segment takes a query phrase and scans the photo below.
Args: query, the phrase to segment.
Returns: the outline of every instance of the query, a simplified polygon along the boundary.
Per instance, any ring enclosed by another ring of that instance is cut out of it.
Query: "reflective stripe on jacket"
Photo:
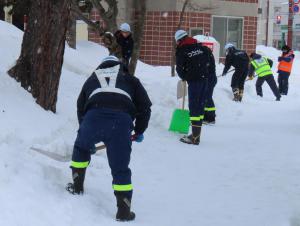
[[[251,61],[251,63],[253,66],[257,75],[259,76],[257,77],[263,77],[268,75],[272,75],[273,74],[270,66],[268,62],[268,59],[264,57],[260,57],[262,58],[256,59]]]
[[[286,60],[281,60],[278,65],[278,71],[282,71],[290,73],[292,69],[293,61],[293,56],[292,58],[293,52],[294,51],[290,51],[288,54],[283,56],[285,58],[291,57],[290,58],[292,59],[288,62],[284,61]]]
[[[100,93],[108,92],[109,93],[114,93],[123,95],[127,97],[131,100],[131,98],[129,94],[126,91],[116,87],[117,78],[119,75],[120,65],[116,65],[116,66],[110,68],[100,69],[96,70],[95,73],[98,79],[101,86],[102,87],[100,87],[96,89],[90,94],[89,99],[94,95]],[[109,83],[107,82],[106,78],[109,78]]]

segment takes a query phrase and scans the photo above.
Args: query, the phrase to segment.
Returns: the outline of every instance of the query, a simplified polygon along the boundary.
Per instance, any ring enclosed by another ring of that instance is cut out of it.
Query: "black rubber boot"
[[[238,101],[241,102],[243,98],[243,94],[244,90],[240,89],[239,90],[239,96]]]
[[[213,125],[217,122],[214,120],[203,120],[203,124],[206,125]]]
[[[200,141],[201,130],[201,126],[196,125],[192,125],[192,134],[191,134],[187,136],[182,137],[180,140],[181,142],[189,144],[199,145]]]
[[[78,168],[70,167],[72,170],[73,183],[69,183],[67,184],[66,189],[68,191],[72,194],[77,194],[79,195],[84,193],[84,183],[86,168]]]
[[[125,192],[119,192],[115,191],[114,193],[116,197],[118,210],[117,211],[116,216],[116,220],[119,221],[131,221],[135,219],[135,213],[130,211],[131,205],[131,198],[127,197],[125,194]]]
[[[209,115],[205,115],[202,123],[205,125],[214,125],[216,121],[215,119],[216,117],[215,113]]]
[[[234,88],[233,90],[233,94],[234,96],[233,101],[237,101],[235,102],[239,101],[239,89],[238,88]]]

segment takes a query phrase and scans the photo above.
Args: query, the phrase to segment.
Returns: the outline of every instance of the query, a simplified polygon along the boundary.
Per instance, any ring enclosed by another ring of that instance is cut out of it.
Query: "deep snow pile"
[[[134,144],[131,164],[134,188],[133,209],[137,215],[136,221],[129,224],[143,226],[200,226],[296,226],[300,221],[300,168],[299,139],[300,89],[299,56],[298,54],[290,81],[290,94],[277,103],[268,86],[264,85],[264,98],[258,98],[255,93],[255,81],[246,82],[244,102],[240,103],[231,102],[230,76],[220,77],[215,92],[215,100],[217,108],[217,125],[204,127],[200,146],[190,146],[178,142],[180,135],[171,133],[167,131],[173,109],[181,105],[176,99],[176,85],[179,78],[171,78],[169,67],[152,67],[139,62],[137,74],[145,86],[153,102],[152,115],[149,129],[145,134],[145,141],[141,144]],[[69,165],[49,159],[31,150],[31,146],[36,145],[60,154],[70,153],[78,126],[76,116],[76,100],[82,85],[86,78],[96,67],[107,51],[98,45],[88,42],[79,43],[77,50],[66,49],[64,65],[59,91],[57,114],[43,111],[19,85],[5,73],[14,63],[18,56],[23,33],[0,20],[0,187],[0,225],[15,226],[19,225],[26,226],[40,225],[45,226],[73,226],[120,225],[113,220],[116,209],[111,186],[111,178],[105,152],[94,157],[88,170],[85,186],[86,192],[83,197],[71,196],[65,191],[64,185],[71,180]],[[276,60],[279,52],[271,48],[258,47],[258,51]],[[224,68],[218,64],[218,74]]]

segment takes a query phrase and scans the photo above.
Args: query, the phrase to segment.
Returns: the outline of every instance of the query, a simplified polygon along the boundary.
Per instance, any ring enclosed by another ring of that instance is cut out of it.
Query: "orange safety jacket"
[[[291,72],[294,58],[292,55],[294,54],[292,50],[290,51],[286,54],[281,57],[284,58],[288,58],[292,59],[288,62],[283,59],[279,60],[278,69],[278,71],[282,71],[290,73]]]

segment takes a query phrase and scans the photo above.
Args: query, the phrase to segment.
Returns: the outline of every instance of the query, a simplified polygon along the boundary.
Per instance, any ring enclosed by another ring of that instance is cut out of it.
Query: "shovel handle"
[[[182,109],[183,111],[185,107],[185,103],[186,89],[186,81],[184,81],[183,84],[183,100],[182,105]]]

